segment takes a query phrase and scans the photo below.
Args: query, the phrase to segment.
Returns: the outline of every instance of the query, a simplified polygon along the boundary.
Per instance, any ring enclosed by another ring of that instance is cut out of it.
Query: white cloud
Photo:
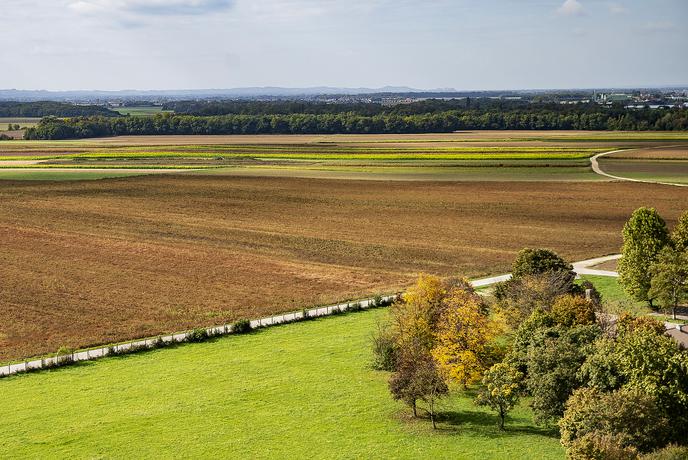
[[[203,14],[227,8],[233,5],[234,0],[76,0],[69,3],[69,8],[80,13],[90,14],[106,12],[121,12],[145,14],[168,15],[176,15]]]
[[[577,0],[565,0],[563,4],[558,8],[557,12],[562,15],[569,16],[580,16],[586,13],[581,3]]]

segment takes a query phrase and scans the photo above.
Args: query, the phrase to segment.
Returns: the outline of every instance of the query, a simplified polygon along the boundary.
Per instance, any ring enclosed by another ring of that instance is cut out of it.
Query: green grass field
[[[19,376],[0,380],[0,392],[6,409],[1,420],[0,457],[29,458],[163,458],[210,457],[247,458],[397,458],[533,459],[564,458],[556,433],[534,426],[525,403],[508,419],[508,431],[499,433],[495,414],[474,406],[470,395],[453,397],[441,403],[442,420],[434,433],[428,420],[410,421],[406,407],[391,400],[387,388],[387,373],[370,370],[370,336],[386,311],[378,310],[267,329],[247,336],[232,336],[208,342],[93,362],[54,371]]]
[[[0,180],[34,180],[55,181],[78,180],[94,180],[108,178],[128,177],[147,174],[135,171],[129,172],[112,171],[112,172],[99,170],[95,171],[91,171],[87,169],[64,171],[55,171],[48,169],[27,168],[20,170],[4,170],[0,169]]]
[[[123,115],[142,116],[150,116],[158,114],[163,112],[162,107],[156,106],[142,106],[138,107],[122,107],[111,109]]]

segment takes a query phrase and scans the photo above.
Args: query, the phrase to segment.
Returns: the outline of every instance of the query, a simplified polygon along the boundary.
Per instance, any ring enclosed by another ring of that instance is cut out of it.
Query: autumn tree
[[[578,325],[590,325],[595,324],[596,320],[595,310],[593,302],[579,296],[574,296],[569,294],[559,297],[552,306],[550,314],[556,323],[568,327],[572,327]]]
[[[619,280],[626,291],[632,298],[641,301],[647,301],[652,307],[653,299],[649,293],[651,286],[651,280],[650,267],[657,259],[660,252],[670,242],[666,223],[654,208],[641,207],[634,212],[624,226],[623,231],[623,238],[622,257],[618,264]]]
[[[662,307],[671,309],[673,319],[676,320],[676,311],[679,304],[688,299],[688,250],[680,251],[670,247],[665,247],[658,256],[656,261],[650,266],[651,286],[648,292],[649,297],[656,298]]]
[[[435,341],[435,329],[444,307],[443,302],[447,295],[448,286],[439,277],[428,275],[421,275],[416,284],[403,295],[401,302],[395,303],[392,307],[392,327],[397,345],[401,350],[408,344],[421,347],[429,352],[433,348]]]
[[[550,272],[545,274],[535,275],[528,275],[513,279],[501,285],[496,294],[497,302],[496,306],[511,327],[516,329],[536,310],[548,311],[558,297],[571,292],[572,283],[568,276],[559,272]]]
[[[482,382],[482,386],[476,398],[476,404],[483,406],[487,406],[498,413],[499,417],[499,426],[500,430],[504,430],[505,419],[507,414],[517,405],[520,397],[523,374],[513,367],[505,363],[499,363],[492,366],[489,370],[485,372]]]
[[[433,358],[427,351],[422,344],[417,343],[409,343],[399,354],[397,364],[397,370],[393,373],[389,383],[390,391],[394,399],[402,401],[412,408],[414,417],[417,417],[417,402],[421,400],[427,403],[428,410],[434,429],[436,425],[436,414],[435,405],[437,400],[448,393],[448,387],[443,379]]]
[[[465,289],[458,288],[451,290],[444,300],[444,305],[436,333],[436,344],[432,351],[434,357],[449,380],[460,383],[465,387],[480,380],[485,370],[496,361],[492,340],[500,331],[499,325],[488,317],[486,309],[480,296],[475,293]]]

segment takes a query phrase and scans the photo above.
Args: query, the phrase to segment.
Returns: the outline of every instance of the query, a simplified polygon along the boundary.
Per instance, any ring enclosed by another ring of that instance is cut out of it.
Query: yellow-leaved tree
[[[403,301],[396,304],[392,307],[393,327],[396,344],[399,349],[403,349],[410,345],[419,346],[428,352],[433,348],[435,339],[435,329],[443,308],[443,301],[447,294],[446,284],[439,277],[428,275],[421,275],[416,284],[403,295]]]
[[[499,360],[492,340],[502,332],[503,328],[500,321],[490,318],[480,296],[471,290],[458,287],[448,292],[443,302],[444,307],[441,312],[441,317],[437,324],[437,331],[435,337],[435,345],[432,351],[433,356],[448,380],[459,383],[465,387],[481,380],[484,372],[493,364]]]

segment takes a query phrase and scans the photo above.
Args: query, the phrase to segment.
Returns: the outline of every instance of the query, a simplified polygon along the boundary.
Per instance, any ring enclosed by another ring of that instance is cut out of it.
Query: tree
[[[688,251],[688,210],[680,216],[679,220],[672,233],[672,241],[676,250],[681,251]]]
[[[488,316],[480,296],[465,289],[457,288],[451,290],[449,294],[444,300],[444,305],[438,326],[436,336],[436,344],[432,351],[433,356],[448,379],[458,382],[465,387],[480,380],[484,371],[494,362],[494,350],[491,346],[491,342],[501,329],[495,322],[490,320]]]
[[[591,388],[583,388],[576,391],[567,402],[564,415],[559,422],[562,443],[567,450],[568,458],[608,458],[600,448],[606,445],[617,451],[622,448],[630,451],[648,452],[667,444],[671,427],[669,420],[661,409],[655,397],[637,389],[622,389],[607,394]],[[598,451],[598,457],[590,455],[591,451]]]
[[[563,414],[566,401],[573,392],[583,384],[579,372],[587,357],[591,352],[593,343],[599,336],[601,332],[597,325],[566,328],[558,324],[556,327],[537,330],[532,342],[528,349],[526,363],[527,373],[526,388],[532,397],[531,405],[536,423],[545,424],[558,420]]]
[[[496,289],[495,296],[498,300],[498,309],[501,310],[509,325],[516,329],[537,310],[549,311],[558,297],[573,292],[573,279],[567,272],[549,272],[535,275],[524,275],[499,284]]]
[[[553,251],[546,249],[537,249],[525,248],[519,252],[512,266],[512,274],[513,278],[518,278],[529,275],[537,275],[552,272],[561,272],[569,274],[569,276],[575,278],[572,265],[568,263]]]
[[[417,400],[424,400],[428,405],[428,411],[434,428],[436,428],[435,415],[435,404],[438,399],[448,393],[448,388],[439,372],[436,364],[432,357],[419,343],[409,345],[399,353],[396,372],[392,374],[389,384],[389,387],[394,399],[403,401],[413,409],[413,417],[417,417]]]
[[[500,430],[504,430],[505,418],[508,413],[515,407],[519,400],[520,396],[523,374],[513,367],[505,363],[499,363],[494,365],[485,373],[482,381],[483,385],[476,398],[476,403],[481,406],[488,406],[492,409],[498,412],[500,418],[499,423]]]
[[[422,347],[429,352],[434,347],[435,339],[435,329],[443,308],[443,302],[447,294],[447,285],[438,277],[427,275],[421,275],[416,284],[404,294],[401,302],[395,303],[392,307],[392,327],[398,349],[403,349],[409,344]]]
[[[550,314],[555,322],[566,327],[572,327],[578,325],[593,325],[596,321],[595,309],[593,303],[582,297],[568,294],[560,297],[556,300],[552,306]]]
[[[670,247],[665,247],[660,253],[657,259],[652,265],[650,269],[651,279],[651,285],[648,295],[652,298],[656,298],[664,308],[671,308],[673,319],[676,320],[676,311],[679,304],[688,299],[688,250],[679,251]]]
[[[623,238],[622,257],[618,264],[619,281],[630,296],[639,301],[648,301],[651,307],[654,299],[649,295],[651,283],[650,267],[656,260],[660,252],[669,242],[669,236],[666,224],[654,208],[641,207],[634,212],[624,226],[623,231]]]

